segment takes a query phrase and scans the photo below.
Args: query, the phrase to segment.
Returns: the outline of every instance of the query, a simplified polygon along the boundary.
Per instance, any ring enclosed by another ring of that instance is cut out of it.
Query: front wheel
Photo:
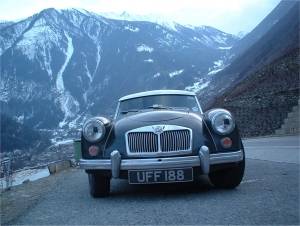
[[[91,196],[95,198],[100,197],[104,197],[109,195],[110,189],[110,178],[108,177],[106,177],[98,173],[89,173],[88,176],[89,181],[90,191]]]
[[[245,166],[245,158],[240,162],[238,163],[234,166],[213,172],[209,173],[209,178],[211,182],[215,187],[219,188],[232,189],[238,186],[241,182],[244,174]]]

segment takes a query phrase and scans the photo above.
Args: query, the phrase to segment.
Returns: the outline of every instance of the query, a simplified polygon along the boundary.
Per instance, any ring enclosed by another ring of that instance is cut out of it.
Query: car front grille
[[[143,127],[126,132],[126,146],[128,155],[147,155],[145,156],[154,155],[161,155],[176,154],[187,153],[191,152],[192,138],[192,130],[188,128],[179,126],[169,125],[163,125],[164,130],[159,132],[155,132],[155,126],[151,126]]]
[[[147,153],[152,152],[158,152],[158,136],[155,134],[151,132],[133,132],[128,134],[128,143],[130,152],[134,153],[145,152]]]
[[[189,130],[176,130],[172,131],[166,131],[161,134],[160,135],[161,152],[168,152],[185,150],[189,150],[190,148],[190,141],[191,139]]]

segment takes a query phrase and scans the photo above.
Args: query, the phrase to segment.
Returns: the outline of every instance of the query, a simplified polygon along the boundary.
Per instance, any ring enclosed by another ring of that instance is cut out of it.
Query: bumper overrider
[[[231,152],[226,152],[220,153],[210,154],[207,146],[202,146],[199,151],[197,156],[173,157],[161,158],[133,159],[121,159],[120,153],[116,150],[111,153],[110,159],[81,159],[79,163],[80,168],[88,170],[111,170],[112,176],[114,179],[119,177],[120,170],[159,169],[177,168],[188,167],[201,167],[203,173],[208,174],[210,169],[210,165],[239,162],[243,160],[244,155],[242,150]]]

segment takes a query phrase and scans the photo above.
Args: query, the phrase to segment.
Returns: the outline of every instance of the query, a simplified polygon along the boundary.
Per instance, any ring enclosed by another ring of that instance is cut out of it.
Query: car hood
[[[164,122],[173,120],[189,116],[189,112],[176,111],[166,110],[157,110],[153,111],[150,111],[139,113],[125,117],[119,121],[128,121],[147,122]]]

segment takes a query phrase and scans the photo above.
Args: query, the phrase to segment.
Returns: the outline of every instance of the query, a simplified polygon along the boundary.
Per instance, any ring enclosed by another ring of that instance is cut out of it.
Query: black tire
[[[90,195],[95,198],[108,196],[110,191],[110,178],[108,177],[106,177],[100,174],[94,173],[89,173],[88,175],[90,191]]]
[[[242,180],[244,175],[245,165],[245,156],[244,159],[240,162],[235,165],[228,168],[223,169],[209,173],[209,177],[210,181],[215,187],[220,188],[228,189],[232,189],[236,187],[240,184]]]

